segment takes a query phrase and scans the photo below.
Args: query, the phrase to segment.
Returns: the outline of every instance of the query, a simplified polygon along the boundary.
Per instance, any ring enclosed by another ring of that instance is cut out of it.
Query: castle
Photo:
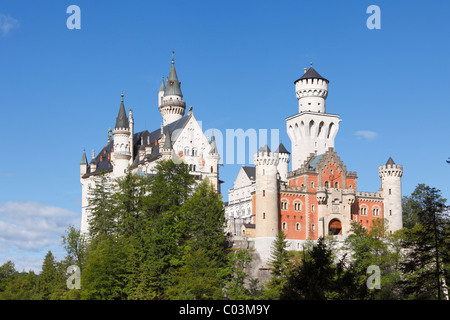
[[[159,128],[152,131],[146,131],[134,132],[134,121],[132,109],[126,112],[123,92],[114,130],[108,130],[108,138],[106,144],[97,155],[92,150],[92,158],[89,164],[84,150],[83,152],[80,167],[80,181],[82,185],[82,210],[81,233],[88,233],[89,227],[89,211],[88,207],[90,192],[98,182],[100,173],[104,172],[109,183],[125,175],[128,169],[133,173],[145,176],[154,174],[155,166],[159,161],[171,159],[175,161],[184,162],[189,166],[190,172],[198,182],[207,177],[214,186],[216,191],[220,193],[219,166],[219,156],[214,135],[208,140],[193,113],[192,106],[185,117],[186,106],[181,90],[181,84],[176,73],[173,55],[169,75],[165,82],[163,77],[161,85],[158,91],[158,108],[162,116],[162,122]]]
[[[237,238],[242,237],[252,240],[263,261],[268,261],[273,240],[279,232],[285,232],[290,250],[300,250],[305,240],[313,240],[331,234],[341,239],[349,233],[352,221],[357,221],[367,228],[371,228],[373,221],[378,218],[385,218],[387,232],[391,233],[402,228],[401,183],[403,168],[395,163],[390,156],[386,164],[379,167],[379,175],[381,179],[381,188],[376,192],[360,192],[357,187],[357,172],[349,171],[334,149],[334,141],[339,128],[339,115],[326,113],[326,101],[329,81],[323,77],[311,66],[301,77],[294,82],[296,96],[298,100],[298,113],[286,119],[287,132],[291,142],[291,153],[281,142],[275,151],[271,151],[267,145],[260,148],[258,153],[254,155],[254,166],[242,166],[233,187],[229,192],[229,200],[226,206],[227,230]],[[293,168],[289,172],[289,162]]]

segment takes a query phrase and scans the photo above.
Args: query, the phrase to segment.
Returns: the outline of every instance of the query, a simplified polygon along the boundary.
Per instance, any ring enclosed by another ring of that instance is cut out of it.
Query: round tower
[[[280,175],[280,179],[285,182],[287,182],[287,175],[289,170],[290,154],[281,142],[279,146],[275,152],[279,154],[279,163],[277,167],[278,172]]]
[[[328,93],[328,85],[329,81],[321,76],[312,66],[312,62],[310,67],[307,71],[305,67],[304,75],[300,78],[294,82],[295,86],[296,96],[299,102],[299,113],[306,111],[310,111],[314,112],[325,113],[325,101],[327,97]]]
[[[186,105],[185,101],[181,99],[183,97],[180,86],[181,86],[181,82],[178,81],[177,75],[174,64],[174,59],[172,55],[172,63],[171,68],[167,82],[165,86],[163,86],[164,82],[162,84],[158,93],[158,96],[160,100],[158,105],[160,111],[163,118],[163,125],[165,126],[183,117],[185,113]],[[164,93],[162,93],[161,89],[164,89]]]
[[[130,143],[130,127],[128,119],[125,110],[124,103],[123,94],[122,92],[121,99],[121,103],[118,115],[116,119],[116,124],[114,129],[112,133],[114,138],[114,148],[111,154],[111,158],[113,165],[113,173],[114,177],[119,177],[125,175],[127,169],[131,158]]]
[[[277,169],[279,162],[279,154],[270,151],[269,147],[266,145],[260,149],[259,153],[255,154],[254,159],[256,180],[255,201],[255,248],[260,254],[262,261],[268,262],[270,256],[270,252],[272,243],[279,231],[279,210]]]
[[[402,214],[402,204],[401,181],[403,170],[402,166],[395,164],[391,157],[390,157],[385,165],[379,167],[379,175],[381,179],[381,185],[384,201],[384,217],[388,222],[387,231],[391,233],[402,228],[403,227]]]

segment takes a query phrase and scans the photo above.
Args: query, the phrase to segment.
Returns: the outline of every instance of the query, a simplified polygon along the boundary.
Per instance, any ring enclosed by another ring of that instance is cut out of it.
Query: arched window
[[[334,188],[339,188],[339,182],[336,181],[334,184]]]
[[[189,150],[189,149],[187,146],[184,150],[184,154],[185,156],[189,156],[190,155]]]
[[[192,156],[197,156],[197,148],[193,148],[192,151]]]
[[[315,205],[311,205],[311,212],[315,212]]]
[[[282,224],[282,230],[287,230],[287,224],[288,223],[284,222]]]
[[[296,231],[301,231],[301,227],[300,223],[296,223]]]
[[[282,199],[281,202],[280,207],[281,205],[281,210],[288,210],[288,200],[286,199]]]
[[[294,203],[294,211],[301,211],[302,209],[302,204],[300,200],[295,200]]]
[[[367,216],[367,208],[368,207],[364,206],[360,208],[360,214],[363,216]]]
[[[325,181],[324,183],[324,187],[328,188],[329,186],[329,181]]]
[[[373,216],[379,216],[379,206],[378,208],[377,206],[373,208],[372,211]]]

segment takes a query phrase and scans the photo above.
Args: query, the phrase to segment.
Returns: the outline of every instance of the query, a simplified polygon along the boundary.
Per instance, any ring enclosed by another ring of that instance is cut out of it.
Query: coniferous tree
[[[443,285],[443,280],[446,276],[445,267],[449,262],[449,255],[448,240],[450,236],[449,231],[449,221],[447,208],[445,204],[447,199],[442,198],[440,191],[434,188],[419,184],[410,199],[411,204],[410,207],[416,208],[416,223],[409,228],[405,228],[403,239],[403,246],[406,253],[400,265],[403,273],[403,279],[399,282],[406,297],[410,299],[439,299],[442,297]]]
[[[289,261],[288,254],[286,250],[287,246],[286,236],[284,232],[279,232],[277,236],[272,245],[271,261],[270,264],[271,278],[266,285],[266,289],[264,293],[266,298],[271,299],[279,299],[282,293],[287,282],[288,268]]]
[[[50,299],[50,296],[53,292],[57,284],[58,276],[56,262],[53,255],[49,250],[44,259],[41,272],[39,275],[39,291],[42,299],[46,300]]]

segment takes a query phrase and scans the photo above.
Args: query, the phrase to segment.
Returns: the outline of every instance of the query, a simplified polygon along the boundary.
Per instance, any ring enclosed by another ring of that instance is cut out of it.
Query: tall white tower
[[[113,176],[116,178],[125,175],[127,169],[131,158],[130,139],[130,127],[128,119],[125,110],[124,104],[123,93],[122,92],[121,99],[121,103],[118,115],[116,119],[116,124],[112,134],[113,134],[114,138],[114,148],[111,154],[111,158],[113,165]]]
[[[327,114],[325,104],[328,93],[328,80],[324,78],[311,66],[308,70],[305,69],[303,76],[294,82],[296,92],[296,96],[299,102],[299,113],[287,118],[286,120],[288,137],[291,139],[292,167],[293,171],[301,167],[307,159],[311,153],[324,154],[330,147],[334,147],[334,140],[338,131],[340,119],[338,115],[331,114]]]
[[[395,164],[391,157],[390,157],[385,165],[379,167],[379,175],[381,179],[381,185],[384,201],[384,217],[388,222],[387,232],[393,232],[402,228],[403,227],[402,212],[402,204],[401,181],[403,170],[402,166]]]
[[[259,153],[255,154],[254,159],[256,180],[255,203],[255,248],[259,251],[262,261],[268,261],[270,257],[270,252],[272,243],[279,231],[279,210],[277,168],[279,161],[279,154],[270,151],[269,147],[266,145],[260,149]]]
[[[174,59],[172,55],[172,63],[169,75],[166,85],[164,87],[164,80],[162,83],[158,93],[159,102],[158,103],[159,109],[163,118],[163,124],[164,126],[173,122],[183,117],[185,113],[186,105],[185,101],[181,99],[183,97],[180,86],[181,86],[181,82],[178,81],[177,75],[174,64]]]

